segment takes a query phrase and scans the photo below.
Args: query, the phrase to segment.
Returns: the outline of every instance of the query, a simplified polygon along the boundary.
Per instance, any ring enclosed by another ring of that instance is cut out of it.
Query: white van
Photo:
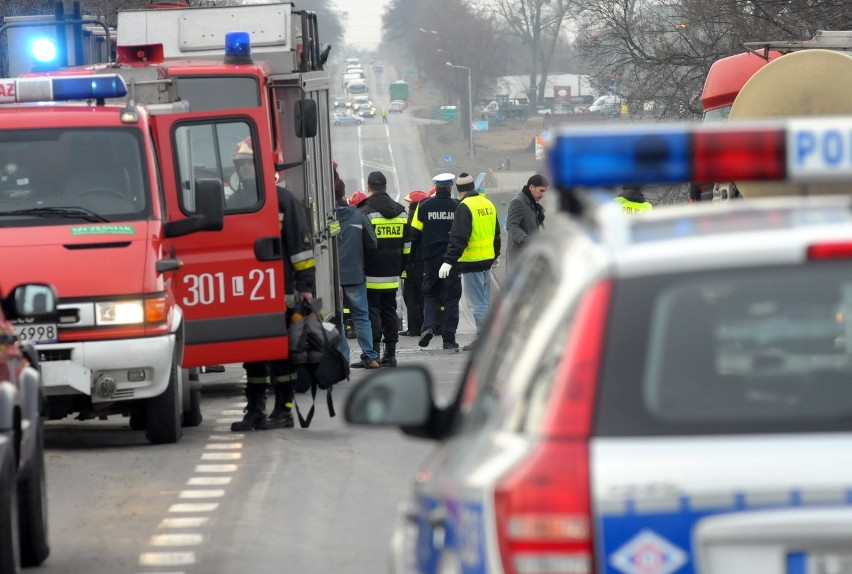
[[[614,116],[620,114],[621,104],[621,100],[620,96],[609,94],[598,97],[588,109],[591,112],[596,112]]]

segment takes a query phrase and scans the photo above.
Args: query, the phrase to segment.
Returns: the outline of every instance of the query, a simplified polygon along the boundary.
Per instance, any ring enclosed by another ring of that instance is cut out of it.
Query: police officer
[[[423,290],[424,294],[424,321],[419,346],[427,347],[439,326],[439,311],[442,300],[444,309],[441,331],[444,349],[458,351],[459,347],[455,339],[459,318],[459,302],[462,292],[461,280],[458,273],[450,273],[442,277],[438,275],[450,238],[450,233],[459,202],[451,196],[454,175],[450,173],[442,173],[433,178],[436,189],[436,195],[419,203],[411,223],[413,237],[422,253],[424,264]]]
[[[628,214],[633,214],[643,212],[650,212],[653,208],[652,204],[648,202],[641,190],[640,185],[624,185],[621,191],[615,199],[616,202],[621,205],[624,212]]]
[[[369,219],[377,239],[377,248],[365,253],[365,274],[371,326],[373,333],[373,350],[380,350],[383,337],[385,345],[380,362],[381,367],[395,367],[397,363],[395,353],[399,329],[396,298],[400,277],[403,272],[410,247],[407,228],[407,213],[405,207],[392,199],[386,192],[387,183],[384,174],[378,171],[370,172],[367,180],[369,196],[358,207]]]
[[[465,296],[474,316],[478,336],[483,328],[490,304],[490,269],[500,254],[501,240],[497,211],[493,203],[475,189],[475,182],[469,174],[461,173],[455,184],[462,198],[456,211],[450,234],[448,246],[439,271],[440,278],[448,277],[455,273],[461,274]],[[464,350],[470,350],[472,346],[465,346]]]
[[[292,413],[294,394],[295,375],[288,359],[277,359],[272,361],[250,362],[244,363],[247,381],[246,388],[247,404],[243,420],[232,423],[231,430],[237,432],[259,429],[291,428],[295,425]],[[290,191],[279,184],[277,190],[282,241],[285,284],[290,293],[303,302],[312,302],[315,287],[315,264],[310,229],[304,208]],[[266,392],[271,382],[275,388],[275,403],[273,411],[266,417]],[[251,149],[251,140],[247,139],[239,145]]]

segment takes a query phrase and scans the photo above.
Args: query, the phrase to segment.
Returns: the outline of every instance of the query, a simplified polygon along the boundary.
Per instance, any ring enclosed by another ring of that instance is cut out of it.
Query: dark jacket
[[[447,250],[443,258],[445,262],[451,264],[457,272],[462,273],[485,271],[491,268],[495,259],[500,255],[501,244],[499,219],[495,217],[494,233],[493,237],[494,245],[494,258],[477,261],[458,261],[467,247],[472,230],[474,219],[479,216],[472,213],[465,200],[479,196],[478,192],[472,191],[466,194],[464,199],[460,202],[456,211],[451,230]],[[495,215],[497,209],[491,204]]]
[[[410,274],[413,269],[418,266],[422,267],[424,263],[422,249],[417,232],[412,226],[412,222],[418,206],[421,202],[411,202],[408,207],[408,229],[410,234],[409,241],[411,248],[406,260],[405,271]]]
[[[450,191],[440,187],[435,196],[426,199],[419,203],[412,224],[412,245],[417,245],[417,249],[422,253],[423,260],[427,262],[442,258],[446,251],[449,242],[450,232],[455,214],[459,201],[451,197]]]
[[[305,209],[292,193],[283,187],[277,186],[279,209],[281,216],[281,237],[284,254],[285,284],[288,293],[301,292],[315,292],[315,263],[311,233]]]
[[[395,290],[399,285],[399,278],[403,271],[410,248],[406,208],[395,201],[385,192],[371,194],[358,207],[369,219],[377,240],[377,248],[365,254],[365,268],[367,288],[377,290]]]
[[[534,200],[527,186],[524,186],[523,190],[509,203],[506,225],[508,236],[508,256],[510,264],[516,260],[524,244],[530,236],[543,227],[544,217],[544,208]]]
[[[337,236],[340,283],[345,286],[358,285],[365,283],[365,253],[377,247],[377,241],[374,232],[369,220],[359,209],[344,202],[339,202],[336,207],[336,216],[340,227],[340,231]]]

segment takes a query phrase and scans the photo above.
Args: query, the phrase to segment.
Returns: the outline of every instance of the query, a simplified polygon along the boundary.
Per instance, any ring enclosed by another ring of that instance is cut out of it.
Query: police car
[[[446,403],[436,399],[429,371],[416,365],[378,372],[359,382],[347,400],[346,417],[352,424],[397,425],[408,434],[442,441],[414,478],[414,499],[403,507],[393,543],[393,570],[427,573],[793,574],[852,572],[852,197],[781,198],[660,208],[647,215],[625,216],[608,196],[593,191],[594,186],[655,181],[723,181],[772,177],[796,178],[807,168],[818,179],[850,168],[848,152],[836,162],[838,142],[823,129],[852,134],[852,121],[843,118],[827,128],[811,123],[743,129],[653,126],[563,132],[554,136],[549,149],[553,180],[568,213],[549,215],[547,229],[528,245],[524,259],[497,300],[455,395]]]

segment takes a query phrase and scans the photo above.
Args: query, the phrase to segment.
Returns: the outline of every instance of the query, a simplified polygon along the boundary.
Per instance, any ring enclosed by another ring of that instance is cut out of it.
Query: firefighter
[[[237,432],[258,429],[293,428],[294,424],[292,409],[294,398],[295,372],[291,367],[289,359],[278,359],[270,361],[244,363],[247,378],[246,391],[247,404],[243,420],[232,423],[231,430]],[[285,281],[285,286],[298,300],[308,303],[312,301],[315,288],[315,262],[309,226],[304,208],[292,193],[279,183],[277,189]],[[274,386],[275,402],[273,411],[266,417],[266,393],[270,384]],[[239,144],[237,153],[243,156],[250,154],[253,160],[251,140],[247,139]],[[254,170],[242,169],[240,176],[248,181],[254,178]],[[288,309],[288,320],[292,311]],[[254,160],[249,164],[254,168]]]
[[[370,318],[373,334],[373,350],[379,350],[383,337],[385,345],[380,362],[381,367],[397,367],[395,352],[398,339],[399,324],[396,298],[400,277],[403,272],[409,252],[407,213],[405,207],[392,199],[388,194],[386,189],[387,183],[384,174],[378,171],[370,172],[367,180],[369,196],[358,206],[371,222],[377,238],[378,248],[365,253],[365,269]]]

